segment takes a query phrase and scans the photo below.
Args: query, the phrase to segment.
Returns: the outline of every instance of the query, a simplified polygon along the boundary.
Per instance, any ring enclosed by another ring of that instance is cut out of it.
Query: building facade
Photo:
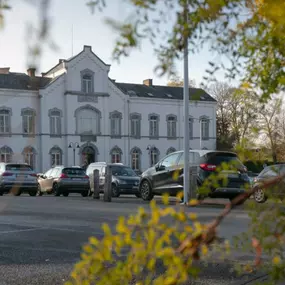
[[[129,165],[136,170],[144,170],[155,163],[166,154],[183,148],[183,89],[179,87],[158,86],[153,84],[151,79],[144,80],[142,84],[118,83],[108,77],[110,65],[106,64],[93,53],[90,46],[84,46],[83,50],[75,56],[67,60],[61,60],[52,68],[41,76],[35,76],[35,69],[29,69],[27,74],[10,72],[8,68],[0,68],[0,161],[25,162],[30,164],[38,172],[44,171],[55,165],[83,165],[96,161],[119,162]],[[211,96],[201,89],[190,88],[189,123],[190,147],[194,149],[216,149],[216,102]]]

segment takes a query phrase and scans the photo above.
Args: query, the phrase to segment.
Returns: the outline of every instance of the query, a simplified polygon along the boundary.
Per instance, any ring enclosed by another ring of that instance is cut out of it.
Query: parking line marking
[[[33,228],[27,229],[17,230],[3,231],[1,232],[0,230],[0,235],[3,234],[7,234],[14,233],[23,232],[34,231],[43,229],[43,227],[39,227],[41,228]]]

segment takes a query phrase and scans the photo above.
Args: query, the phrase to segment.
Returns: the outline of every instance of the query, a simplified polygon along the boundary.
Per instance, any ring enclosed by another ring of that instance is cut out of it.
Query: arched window
[[[131,151],[131,166],[133,170],[139,171],[141,168],[141,155],[142,153],[140,149],[136,147],[134,147]]]
[[[177,116],[175,115],[168,115],[166,116],[167,126],[167,137],[170,138],[176,138],[176,132]]]
[[[96,135],[100,133],[100,124],[101,112],[97,109],[94,107],[90,105],[86,105],[79,108],[75,111],[76,123],[76,130],[77,134],[84,135]]]
[[[53,167],[58,165],[62,165],[62,152],[61,148],[57,147],[59,146],[56,146],[52,147],[49,153],[51,157],[51,167]]]
[[[116,146],[112,148],[110,152],[111,159],[111,163],[121,163],[122,159],[122,150],[117,146]]]
[[[172,147],[168,148],[168,149],[166,153],[166,155],[167,155],[176,151],[177,150],[173,147]]]
[[[209,138],[209,129],[210,121],[208,117],[204,116],[200,117],[200,135],[202,140],[208,140]]]
[[[0,134],[7,134],[11,133],[11,118],[12,112],[11,108],[4,107],[0,107]]]
[[[27,147],[25,147],[22,153],[23,157],[24,163],[26,163],[32,167],[34,170],[36,166],[36,152],[34,148],[30,146]]]
[[[29,108],[25,108],[21,110],[22,120],[23,131],[24,135],[34,135],[35,133],[35,119],[36,113],[34,109]]]
[[[82,92],[89,94],[94,92],[94,72],[88,69],[84,69],[86,70],[81,71],[81,78]]]
[[[152,147],[149,152],[150,158],[150,166],[152,166],[156,164],[159,160],[159,151],[156,147]]]
[[[50,135],[53,136],[60,136],[61,134],[61,123],[62,111],[56,108],[52,108],[54,109],[50,109],[48,113],[50,120]]]
[[[8,163],[12,161],[13,152],[11,148],[7,146],[4,146],[0,148],[0,161],[6,163]]]
[[[117,111],[113,111],[115,112],[111,112],[109,116],[110,120],[111,133],[111,137],[120,137],[121,135],[121,127],[122,113],[121,113]]]

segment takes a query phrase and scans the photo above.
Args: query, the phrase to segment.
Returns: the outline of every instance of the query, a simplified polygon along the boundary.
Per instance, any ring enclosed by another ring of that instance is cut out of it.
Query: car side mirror
[[[156,171],[161,171],[166,169],[166,167],[164,165],[160,164],[159,166],[159,163],[156,167]]]

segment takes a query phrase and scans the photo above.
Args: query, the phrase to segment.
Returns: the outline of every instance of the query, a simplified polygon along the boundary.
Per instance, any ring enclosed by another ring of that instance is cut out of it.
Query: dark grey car
[[[84,197],[88,196],[89,188],[90,190],[89,178],[85,172],[82,168],[74,167],[70,167],[58,166],[49,170],[44,174],[40,174],[38,178],[39,188],[39,195],[42,195],[44,193],[53,194],[56,196],[61,196],[59,195],[67,196],[71,193],[80,193]]]
[[[30,166],[26,164],[16,163],[0,163],[0,195],[7,193],[12,192],[13,195],[18,196],[22,193],[29,193],[30,196],[35,196],[37,192],[38,187],[37,178],[36,174]]]

